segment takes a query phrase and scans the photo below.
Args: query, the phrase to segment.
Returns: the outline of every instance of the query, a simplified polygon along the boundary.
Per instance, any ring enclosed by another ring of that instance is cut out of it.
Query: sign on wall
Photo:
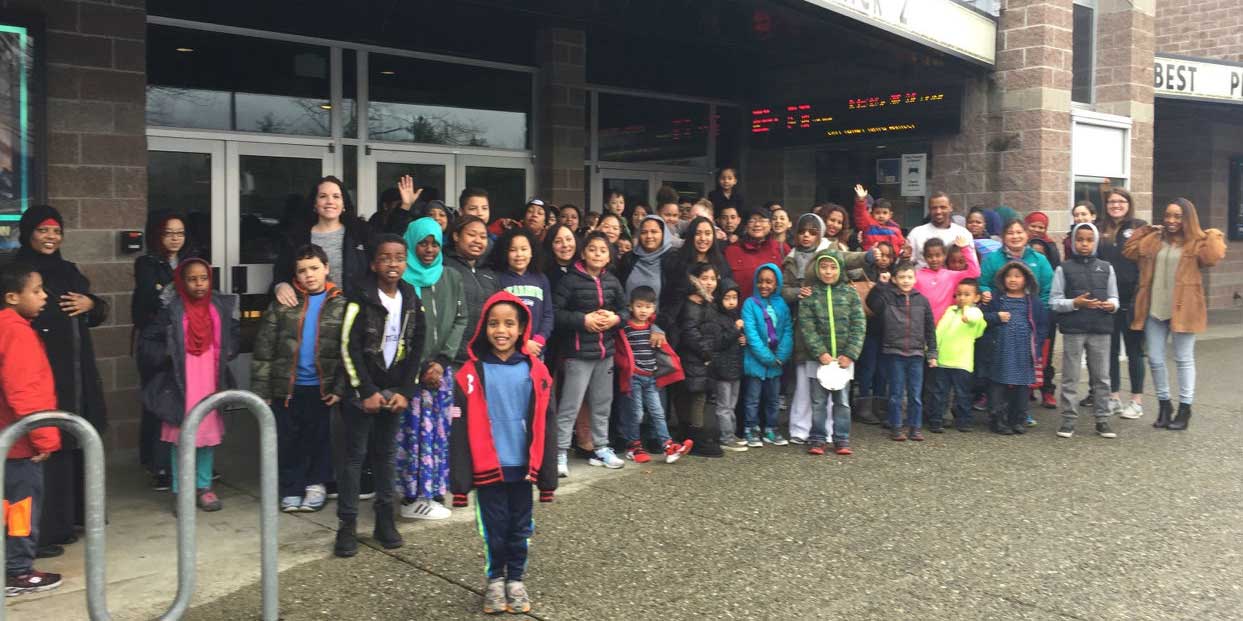
[[[43,34],[41,21],[31,16],[0,12],[0,223],[16,221],[30,204],[42,198],[43,171],[43,122],[45,107],[42,94],[43,82],[42,64]]]
[[[951,0],[806,0],[813,4],[856,19],[912,40],[963,58],[991,66],[995,65],[996,53],[997,22],[983,12]]]
[[[1170,55],[1157,55],[1154,60],[1154,95],[1158,97],[1179,98],[1243,104],[1243,66],[1214,60],[1199,59]]]
[[[901,197],[921,197],[927,195],[927,154],[922,152],[917,154],[901,154]]]

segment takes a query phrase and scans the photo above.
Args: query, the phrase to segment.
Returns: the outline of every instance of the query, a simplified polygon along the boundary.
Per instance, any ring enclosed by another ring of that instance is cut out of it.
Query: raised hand
[[[401,197],[401,208],[407,210],[415,203],[423,190],[423,188],[415,189],[412,175],[405,175],[398,179],[397,187]]]
[[[866,189],[860,184],[856,184],[854,187],[855,195],[856,193],[857,198],[862,199],[866,197],[868,193]]]

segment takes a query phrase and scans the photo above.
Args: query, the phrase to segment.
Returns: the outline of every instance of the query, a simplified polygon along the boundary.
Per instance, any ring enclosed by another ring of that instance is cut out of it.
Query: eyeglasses
[[[1128,201],[1124,199],[1112,199],[1107,201],[1106,200],[1107,204],[1124,204],[1122,205],[1128,204],[1129,201]]]
[[[175,239],[180,238],[185,238],[187,233],[183,230],[181,231],[165,231],[162,233],[162,237]]]

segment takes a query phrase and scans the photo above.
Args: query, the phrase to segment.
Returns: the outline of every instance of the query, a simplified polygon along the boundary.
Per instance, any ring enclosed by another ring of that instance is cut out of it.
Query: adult
[[[907,243],[910,253],[910,258],[920,267],[927,267],[923,255],[923,247],[927,240],[935,237],[941,239],[947,247],[953,245],[958,238],[965,237],[972,238],[971,233],[964,227],[952,222],[953,205],[949,195],[942,191],[936,191],[931,196],[928,203],[928,212],[929,222],[912,228],[907,237]],[[1047,301],[1047,293],[1042,285],[1042,294]]]
[[[577,234],[580,228],[582,219],[582,214],[579,208],[575,205],[566,203],[559,208],[559,215],[558,222],[569,227],[572,233]]]
[[[605,212],[600,217],[594,230],[603,232],[613,250],[613,254],[617,256],[617,245],[624,229],[624,221],[621,215],[610,212]]]
[[[693,289],[688,275],[695,265],[703,263],[711,264],[719,275],[718,291],[724,291],[732,281],[732,271],[717,242],[716,229],[709,217],[695,217],[689,224],[683,246],[675,252],[666,253],[663,267],[662,284],[659,300],[657,323],[671,335],[675,347],[677,343],[676,319]]]
[[[1049,262],[1045,256],[1028,245],[1029,237],[1024,222],[1018,219],[1012,219],[1003,227],[1002,248],[986,256],[981,265],[980,286],[985,303],[992,299],[995,274],[1010,261],[1019,261],[1025,264],[1033,273],[1039,288],[1039,297],[1047,308],[1053,273]],[[969,238],[970,233],[964,235]]]
[[[664,220],[656,215],[650,215],[641,220],[638,228],[638,243],[630,254],[623,256],[619,263],[617,274],[623,286],[628,300],[631,293],[637,286],[647,286],[653,288],[659,298],[662,290],[662,258],[673,250],[672,239],[674,235],[670,233]]]
[[[556,291],[561,279],[571,271],[578,255],[578,239],[572,227],[562,222],[553,226],[548,232],[541,246],[540,261],[540,269],[548,279],[550,291]],[[564,346],[560,335],[554,325],[554,330],[546,348],[544,358],[550,370],[556,372],[559,368],[560,354]]]
[[[1186,198],[1178,198],[1166,205],[1161,225],[1145,227],[1132,236],[1123,249],[1124,256],[1138,263],[1139,276],[1134,305],[1134,319],[1130,328],[1144,330],[1150,366],[1159,404],[1158,420],[1153,425],[1178,431],[1188,428],[1194,395],[1196,374],[1194,355],[1195,334],[1207,328],[1207,307],[1202,272],[1224,258],[1226,249],[1223,233],[1218,229],[1201,229],[1195,206]],[[1171,420],[1172,409],[1169,379],[1165,361],[1166,341],[1173,338],[1173,357],[1178,371],[1179,401],[1177,415]]]
[[[842,258],[850,280],[860,280],[864,274],[858,271],[864,268],[869,261],[868,257],[874,255],[864,251],[851,251],[848,245],[853,234],[848,225],[850,221],[846,208],[835,203],[827,203],[820,206],[820,213],[823,225],[822,233],[823,239],[828,242],[827,248],[840,254]]]
[[[490,296],[498,291],[499,287],[495,273],[483,266],[486,251],[489,247],[488,232],[483,220],[473,215],[463,215],[456,223],[453,230],[454,247],[447,255],[446,263],[450,268],[456,270],[461,277],[467,314],[466,327],[454,363],[458,367],[465,362],[469,353],[469,343],[474,334],[474,326],[477,326],[484,303]]]
[[[307,243],[320,246],[329,258],[329,280],[343,289],[347,295],[354,294],[365,280],[369,263],[363,246],[371,238],[371,227],[355,215],[354,206],[340,179],[334,176],[325,176],[315,183],[308,197],[309,206],[305,219],[292,225],[292,229],[287,232],[274,268],[274,293],[277,300],[285,306],[293,307],[298,305],[298,299],[292,283],[294,279],[294,251]]]
[[[417,212],[414,207],[424,190],[422,187],[415,188],[413,177],[409,175],[405,175],[398,179],[397,187],[387,189],[381,194],[380,209],[367,221],[373,231],[399,234],[403,234],[410,222],[418,217]]]
[[[771,238],[771,213],[763,209],[758,209],[749,213],[742,236],[735,242],[726,247],[724,254],[730,268],[732,279],[740,286],[740,299],[745,300],[752,296],[755,270],[768,263],[780,266],[788,249],[783,242]]]
[[[1110,410],[1121,410],[1119,416],[1129,419],[1139,418],[1143,415],[1142,402],[1145,380],[1143,317],[1139,316],[1139,329],[1131,329],[1136,317],[1134,303],[1139,281],[1139,268],[1136,262],[1123,254],[1126,243],[1149,224],[1135,217],[1135,207],[1130,193],[1122,188],[1112,188],[1106,193],[1104,211],[1096,220],[1101,239],[1098,248],[1098,256],[1113,267],[1117,281],[1120,307],[1114,315],[1114,325],[1110,341]],[[1120,355],[1125,347],[1131,396],[1124,408],[1121,403],[1121,366]]]
[[[81,416],[99,431],[105,428],[107,418],[101,380],[96,364],[90,328],[101,325],[108,318],[109,306],[106,301],[90,293],[90,283],[74,264],[64,259],[60,253],[65,233],[63,217],[54,207],[41,205],[31,207],[22,216],[19,223],[19,247],[14,260],[29,265],[40,273],[48,303],[31,324],[43,339],[54,380],[58,407]],[[76,541],[75,526],[84,524],[83,452],[79,449],[54,452],[44,464],[44,498],[40,518],[38,546],[42,555],[55,553],[56,545]],[[77,448],[69,434],[63,434],[64,449]]]
[[[542,240],[549,226],[549,209],[542,199],[532,198],[527,205],[523,220],[523,227],[533,235],[538,241]]]
[[[134,287],[131,298],[131,314],[134,337],[154,321],[159,312],[175,292],[172,286],[175,267],[184,259],[195,255],[189,240],[185,219],[180,215],[172,212],[154,213],[148,220],[146,230],[147,252],[134,261]],[[171,485],[170,468],[170,449],[160,441],[160,419],[152,412],[143,407],[139,436],[139,461],[151,475],[153,489],[160,491],[169,489]],[[141,383],[145,384],[155,371],[139,363],[138,368]]]

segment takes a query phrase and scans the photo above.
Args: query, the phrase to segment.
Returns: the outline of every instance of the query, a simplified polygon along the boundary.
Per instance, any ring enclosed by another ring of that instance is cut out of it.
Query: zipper
[[[295,356],[290,373],[287,390],[287,395],[285,401],[285,407],[289,406],[296,381],[298,361],[297,356],[300,351],[302,340],[302,334],[308,307],[309,307],[309,295],[305,295],[303,303],[299,313],[299,318],[297,328],[296,346],[294,351]],[[316,355],[318,352],[318,342],[316,345]],[[315,330],[318,334],[318,325]],[[318,360],[318,354],[315,358]]]
[[[597,292],[598,308],[603,308],[604,300],[602,285],[599,277],[592,276]],[[606,358],[605,351],[604,333],[602,332],[597,334],[600,347],[602,360]]]

